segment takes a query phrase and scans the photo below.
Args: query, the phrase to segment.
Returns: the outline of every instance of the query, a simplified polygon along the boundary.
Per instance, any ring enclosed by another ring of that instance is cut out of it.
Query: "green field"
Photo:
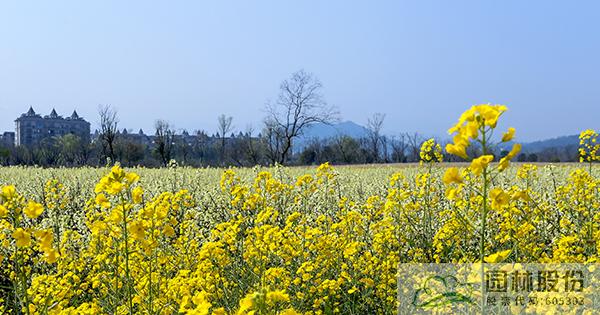
[[[0,220],[1,296],[4,309],[43,314],[118,313],[204,314],[241,313],[394,313],[396,305],[397,268],[399,263],[420,262],[477,262],[483,246],[486,261],[527,262],[593,262],[600,258],[599,167],[589,168],[588,164],[549,165],[513,164],[507,170],[492,173],[498,164],[489,164],[490,175],[484,183],[469,164],[426,163],[406,165],[380,165],[220,169],[212,168],[135,169],[103,168],[55,169],[14,167],[0,168],[1,199]],[[456,170],[458,178],[448,179],[449,170]],[[486,214],[482,242],[482,208]],[[483,190],[487,190],[487,199],[481,199]]]

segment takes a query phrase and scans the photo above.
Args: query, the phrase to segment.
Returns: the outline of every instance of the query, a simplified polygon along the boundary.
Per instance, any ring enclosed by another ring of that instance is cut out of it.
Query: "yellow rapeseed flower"
[[[471,169],[474,175],[480,175],[483,171],[488,165],[489,163],[493,161],[493,155],[483,155],[473,160],[470,166]]]
[[[458,156],[462,158],[467,159],[468,157],[466,151],[466,147],[464,146],[459,145],[455,144],[449,144],[451,143],[447,144],[445,148],[448,153],[451,154]]]
[[[111,195],[116,195],[120,193],[125,187],[121,182],[115,181],[114,181],[106,187],[106,192],[110,194]]]
[[[36,202],[31,201],[30,200],[24,210],[25,215],[26,215],[30,218],[34,219],[40,216],[44,210],[42,205]]]
[[[49,249],[48,251],[44,251],[44,258],[46,261],[46,262],[51,264],[56,262],[59,257],[59,254],[57,250],[53,249]]]
[[[170,225],[166,225],[163,229],[163,234],[168,237],[170,237],[174,236],[175,232],[172,226]]]
[[[514,144],[511,150],[505,157],[501,158],[498,164],[498,170],[501,171],[505,170],[509,165],[510,160],[512,160],[521,150],[521,144],[517,143],[515,144]]]
[[[143,223],[140,221],[133,221],[129,226],[129,231],[132,235],[134,239],[139,240],[143,240],[145,236],[145,229]]]
[[[431,138],[423,142],[420,149],[420,156],[421,162],[429,163],[432,162],[442,162],[443,157],[441,148],[440,144],[435,142],[435,139]]]
[[[125,179],[126,178],[128,184],[131,185],[135,183],[140,179],[139,175],[133,172],[130,172],[125,175]]]
[[[458,188],[450,187],[448,187],[445,193],[447,199],[451,200],[455,200],[457,196],[461,189],[460,186]]]
[[[511,127],[510,127],[507,132],[503,134],[502,138],[502,142],[506,142],[510,141],[514,138],[515,132],[515,128]]]
[[[35,235],[38,241],[41,248],[45,251],[51,249],[53,240],[53,235],[51,231],[47,230],[45,230],[35,231]]]
[[[581,132],[579,136],[579,148],[580,162],[589,162],[600,161],[600,144],[598,140],[599,135],[596,131],[591,129],[588,129]]]
[[[25,247],[30,245],[31,240],[31,236],[29,232],[28,232],[22,228],[18,228],[12,233],[12,237],[16,240],[16,246],[22,248],[20,247]]]
[[[498,120],[501,114],[507,110],[507,107],[503,105],[495,105],[485,104],[476,106],[476,111],[478,111],[480,116],[483,120],[483,123],[487,126],[491,126],[489,127],[495,128]]]
[[[484,258],[484,261],[488,263],[499,263],[505,260],[511,252],[511,250],[505,250],[490,255]]]
[[[500,188],[495,188],[490,191],[491,203],[492,209],[497,210],[501,209],[503,206],[507,205],[510,200],[510,196]]]
[[[11,185],[6,185],[8,186],[3,186],[1,190],[1,194],[0,194],[3,200],[9,201],[13,199],[16,195],[16,190],[15,186]]]
[[[240,306],[238,312],[238,314],[244,314],[252,309],[254,303],[253,302],[255,295],[256,294],[249,294],[244,297],[244,298],[240,300],[239,304]]]
[[[143,190],[142,188],[138,186],[132,190],[132,198],[134,203],[138,204],[142,202]]]
[[[95,203],[103,208],[107,209],[110,208],[111,205],[109,201],[103,193],[99,193],[95,198]]]
[[[268,291],[266,295],[267,303],[271,303],[269,304],[280,302],[288,302],[289,300],[289,295],[282,290],[276,290],[274,291]]]
[[[496,127],[497,121],[501,114],[507,110],[506,106],[500,105],[483,104],[473,106],[461,115],[457,124],[452,127],[447,131],[450,135],[454,134],[453,143],[446,145],[446,151],[451,154],[467,159],[466,149],[470,143],[470,139],[477,139],[481,130],[484,134],[486,131],[486,127],[492,128],[492,129]]]
[[[456,167],[449,167],[445,172],[443,178],[443,183],[447,185],[453,183],[457,183],[459,184],[463,182],[463,180],[458,168]]]

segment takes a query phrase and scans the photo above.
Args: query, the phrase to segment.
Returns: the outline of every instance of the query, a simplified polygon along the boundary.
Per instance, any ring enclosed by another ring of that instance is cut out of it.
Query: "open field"
[[[532,315],[600,315],[600,28],[600,1],[144,1],[0,1],[0,266],[0,315],[403,315],[431,314]]]
[[[596,131],[586,130],[580,134],[580,164],[556,165],[511,164],[522,146],[513,142],[511,151],[495,154],[496,145],[491,141],[498,118],[507,108],[501,105],[480,104],[469,108],[449,131],[454,137],[444,150],[471,163],[443,164],[442,146],[432,138],[421,144],[419,165],[346,166],[335,168],[326,163],[316,168],[195,169],[189,168],[148,169],[122,169],[118,164],[111,168],[51,169],[13,167],[0,169],[0,272],[1,312],[36,314],[298,314],[359,314],[394,313],[398,306],[398,276],[400,263],[549,262],[596,263],[600,257],[600,182],[594,162],[600,160]],[[510,127],[499,140],[508,144],[513,138],[516,130]]]
[[[0,169],[2,188],[1,228],[2,296],[4,311],[17,309],[31,313],[232,313],[312,312],[319,313],[391,313],[395,310],[397,265],[401,262],[473,262],[478,261],[480,246],[481,181],[466,164],[460,165],[461,183],[443,182],[448,165],[428,163],[423,165],[335,167],[323,165],[318,168],[212,169],[50,169],[13,167]],[[600,169],[594,167],[590,177],[588,165],[525,165],[512,166],[489,181],[490,198],[483,243],[487,259],[526,262],[594,262],[599,256],[600,223],[598,190]]]

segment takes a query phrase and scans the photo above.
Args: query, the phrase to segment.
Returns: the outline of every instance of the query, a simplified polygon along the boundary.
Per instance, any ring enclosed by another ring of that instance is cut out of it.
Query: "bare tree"
[[[359,141],[349,136],[345,135],[343,136],[336,136],[333,140],[333,145],[335,149],[339,153],[341,161],[346,164],[358,163],[362,161],[363,156]]]
[[[281,150],[283,138],[283,132],[281,131],[279,126],[277,126],[275,122],[267,118],[264,123],[265,125],[263,132],[263,140],[267,149],[267,157],[271,164],[278,163]]]
[[[402,133],[397,137],[392,137],[391,141],[392,157],[392,161],[402,163],[406,162],[406,151],[408,147],[408,143],[406,142],[407,134]]]
[[[245,142],[245,152],[248,159],[252,165],[256,165],[259,164],[259,153],[254,142],[253,136],[254,129],[253,127],[250,123],[246,128],[246,132],[244,136]]]
[[[191,154],[192,147],[191,143],[188,143],[188,141],[189,133],[184,128],[181,133],[181,136],[179,140],[175,142],[178,150],[177,150],[180,154],[183,164],[183,165],[187,165],[188,163],[189,158]]]
[[[281,164],[285,164],[291,152],[293,141],[302,134],[307,127],[315,123],[322,123],[329,124],[337,120],[338,114],[337,110],[326,103],[321,93],[322,85],[320,81],[311,74],[301,70],[291,75],[291,78],[283,81],[280,86],[280,93],[276,102],[267,104],[266,109],[268,116],[265,120],[265,126],[270,136],[276,137],[275,142],[269,141],[270,148],[276,148],[276,161]],[[271,144],[277,144],[272,147]]]
[[[121,163],[128,166],[132,166],[144,159],[145,151],[145,147],[143,144],[126,137],[119,137],[115,144],[116,151],[116,155],[119,159]]]
[[[389,142],[388,144],[389,139],[387,136],[383,135],[381,137],[381,143],[382,159],[383,163],[388,163],[390,155],[389,154]]]
[[[194,141],[192,145],[192,151],[196,161],[201,165],[206,165],[208,155],[210,139],[212,139],[208,135],[204,130],[196,130],[195,133],[196,133]]]
[[[416,132],[412,134],[406,134],[410,155],[410,161],[412,162],[416,162],[420,161],[420,148],[423,142],[423,137]]]
[[[220,135],[221,140],[220,155],[221,164],[225,164],[225,147],[226,135],[233,130],[232,121],[233,121],[233,117],[224,115],[225,114],[221,114],[218,118],[218,132]]]
[[[109,105],[99,105],[100,127],[100,131],[99,138],[101,142],[102,146],[102,151],[105,158],[107,157],[111,159],[111,163],[115,161],[115,140],[117,135],[118,129],[118,121],[117,112],[114,108]]]
[[[86,142],[82,141],[80,137],[73,134],[66,134],[55,139],[57,145],[59,149],[60,159],[61,165],[71,166],[69,167],[83,165],[87,162],[89,147]]]
[[[169,123],[163,120],[157,120],[155,123],[155,139],[156,151],[160,158],[163,165],[166,167],[171,159],[175,133]]]
[[[368,119],[367,123],[368,137],[370,145],[370,149],[372,157],[374,162],[379,162],[380,150],[380,142],[382,142],[381,132],[384,122],[385,118],[385,114],[379,113],[375,113],[372,117]]]

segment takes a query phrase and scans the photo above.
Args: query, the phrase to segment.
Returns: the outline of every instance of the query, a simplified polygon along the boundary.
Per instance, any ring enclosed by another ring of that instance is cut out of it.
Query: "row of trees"
[[[240,166],[269,165],[280,162],[281,153],[271,149],[268,138],[260,134],[255,136],[251,130],[246,132],[223,137],[218,134],[210,136],[203,132],[188,136],[176,135],[171,130],[165,127],[150,146],[116,132],[112,146],[98,139],[88,145],[72,134],[46,141],[35,147],[0,147],[0,165],[79,166],[88,165],[95,166],[117,161],[128,166],[141,165],[149,167],[157,167],[168,165],[169,161],[174,160],[180,164],[194,166],[224,166],[231,165]],[[322,163],[327,161],[337,164],[393,163],[417,162],[419,158],[419,149],[423,139],[419,134],[402,134],[394,137],[365,137],[357,139],[347,136],[341,136],[328,139],[312,139],[305,142],[303,148],[286,158],[286,164],[305,165]],[[516,159],[521,162],[575,162],[578,156],[576,147],[548,148],[538,153],[522,153]],[[445,161],[457,161],[456,157],[446,156]]]
[[[306,129],[317,123],[332,124],[339,120],[339,111],[324,100],[321,82],[310,73],[299,71],[280,84],[280,92],[275,101],[267,104],[265,110],[267,114],[258,133],[250,126],[234,135],[233,116],[220,115],[217,119],[218,132],[209,136],[205,131],[198,131],[191,135],[185,131],[177,133],[173,126],[164,120],[156,120],[154,133],[150,136],[120,132],[118,113],[112,106],[99,107],[99,128],[91,143],[84,142],[75,135],[67,135],[56,138],[49,138],[32,147],[12,147],[0,148],[0,164],[7,165],[76,166],[109,164],[116,161],[128,166],[137,165],[152,167],[167,166],[173,159],[181,164],[196,166],[221,166],[234,165],[241,166],[283,164],[317,164],[327,161],[338,164],[408,162],[418,162],[420,145],[425,139],[416,133],[403,133],[396,136],[387,136],[382,133],[386,115],[378,112],[368,119],[366,135],[358,139],[347,136],[340,136],[329,139],[305,139],[299,143]],[[523,154],[517,158],[521,161],[568,161],[577,159],[577,151],[568,148],[534,154]],[[448,156],[447,161],[457,158]]]

